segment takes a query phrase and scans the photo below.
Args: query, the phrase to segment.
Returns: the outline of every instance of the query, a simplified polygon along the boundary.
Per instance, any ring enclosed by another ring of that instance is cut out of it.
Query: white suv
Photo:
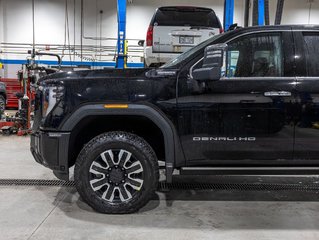
[[[181,53],[195,46],[209,38],[215,35],[223,32],[222,26],[218,18],[213,10],[209,8],[177,6],[172,6],[168,7],[161,7],[157,9],[152,19],[149,27],[147,33],[144,52],[145,64],[146,67],[152,67],[161,65],[176,57]]]

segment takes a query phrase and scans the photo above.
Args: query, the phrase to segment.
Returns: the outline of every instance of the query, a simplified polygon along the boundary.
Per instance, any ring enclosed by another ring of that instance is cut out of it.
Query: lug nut
[[[110,171],[113,169],[111,168],[107,169]]]
[[[125,180],[120,181],[123,183],[125,183]]]
[[[117,186],[118,186],[118,183],[114,184]]]
[[[120,169],[123,171],[126,169],[122,168]]]
[[[117,164],[115,167],[116,168],[118,168]]]

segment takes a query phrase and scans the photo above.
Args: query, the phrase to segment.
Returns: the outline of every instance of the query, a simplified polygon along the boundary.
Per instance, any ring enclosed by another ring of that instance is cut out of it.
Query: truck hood
[[[46,76],[40,79],[40,83],[42,84],[51,83],[62,81],[70,81],[75,80],[79,81],[99,79],[116,79],[127,78],[125,79],[131,78],[144,77],[146,72],[147,72],[151,69],[146,69],[140,68],[142,69],[113,69],[93,70],[71,71],[54,73]]]
[[[164,69],[127,69],[123,70],[115,69],[104,70],[61,72],[52,74],[40,79],[40,87],[37,93],[38,99],[38,103],[44,100],[43,93],[51,91],[52,87],[58,87],[54,90],[58,92],[59,98],[52,110],[44,119],[39,110],[37,116],[38,121],[37,125],[39,126],[41,120],[43,128],[52,129],[56,129],[60,128],[64,118],[72,114],[75,109],[84,104],[131,103],[138,103],[158,105],[163,104],[168,100],[176,98],[176,71]],[[41,106],[36,106],[37,109],[41,109]]]
[[[175,92],[176,70],[158,69],[108,69],[104,70],[76,71],[54,73],[41,79],[40,80],[40,86],[46,87],[55,86],[59,86],[63,87],[63,95],[65,101],[72,104],[72,108],[77,105],[83,104],[89,102],[127,102],[150,101],[159,96],[162,97]],[[172,89],[167,92],[167,88]]]

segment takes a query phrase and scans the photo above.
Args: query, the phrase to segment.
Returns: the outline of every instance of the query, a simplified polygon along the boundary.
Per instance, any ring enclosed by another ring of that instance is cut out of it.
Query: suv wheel
[[[75,181],[76,187],[81,197],[95,210],[102,213],[131,213],[136,211],[145,205],[153,195],[157,187],[159,174],[157,158],[153,150],[145,140],[133,134],[125,132],[110,132],[98,136],[91,140],[82,150],[79,155],[75,165]]]
[[[6,101],[4,97],[5,96],[0,95],[0,114],[4,112],[6,103]]]

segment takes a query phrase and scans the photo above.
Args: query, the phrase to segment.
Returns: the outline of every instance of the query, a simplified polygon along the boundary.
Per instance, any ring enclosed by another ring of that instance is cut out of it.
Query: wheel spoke
[[[105,175],[103,174],[104,175],[100,178],[94,179],[90,181],[90,184],[93,190],[95,191],[100,190],[103,186],[108,185],[105,181]]]
[[[142,172],[143,172],[143,166],[139,160],[130,152],[123,149],[109,149],[109,150],[102,152],[97,160],[93,161],[89,169],[90,177],[89,184],[90,182],[91,187],[96,194],[104,200],[108,202],[118,203],[127,201],[131,199],[136,195],[136,191],[140,191],[143,185],[144,179]]]
[[[126,185],[121,185],[123,186],[118,187],[119,191],[119,194],[121,201],[126,201],[132,198],[132,196],[130,192],[126,189]]]
[[[103,193],[102,198],[102,199],[112,202],[114,199],[114,195],[115,187],[112,185],[108,185],[108,186],[107,190]]]
[[[130,159],[132,155],[130,152],[124,150],[120,150],[119,155],[119,160],[118,164],[122,167],[126,167],[125,166]]]
[[[143,168],[140,162],[138,161],[139,162],[134,162],[130,167],[126,168],[126,173],[131,174],[133,174],[143,172]]]
[[[107,168],[112,167],[115,165],[114,160],[114,155],[112,151],[113,150],[109,150],[107,151],[106,151],[100,154],[101,157],[103,161],[107,164]]]
[[[99,175],[100,176],[99,178],[95,178],[91,180],[90,179],[90,184],[93,190],[95,191],[99,190],[104,186],[106,185],[105,178],[105,174],[103,172],[107,168],[105,168],[98,163],[94,161],[95,162],[92,162],[89,172],[95,175]]]
[[[143,184],[143,180],[141,179],[134,179],[130,177],[129,177],[126,183],[126,184],[130,186],[134,189],[138,191],[140,190]]]
[[[104,175],[104,173],[103,173],[106,169],[107,171],[107,166],[106,168],[102,166],[98,163],[94,161],[94,163],[93,161],[90,168],[90,172],[94,174]]]

